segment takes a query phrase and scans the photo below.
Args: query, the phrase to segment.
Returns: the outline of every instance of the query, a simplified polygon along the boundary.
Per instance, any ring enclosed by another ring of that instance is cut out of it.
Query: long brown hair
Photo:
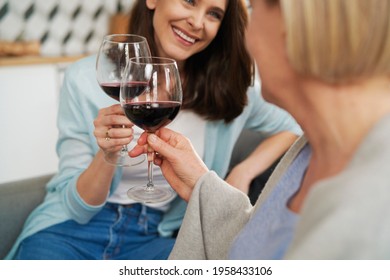
[[[206,49],[194,55],[187,59],[184,70],[186,79],[183,82],[183,109],[190,109],[206,119],[214,121],[219,120],[223,120],[228,123],[241,114],[247,102],[247,97],[246,92],[251,83],[253,72],[253,62],[245,46],[245,31],[248,21],[248,16],[244,1],[240,0],[228,0],[228,6],[219,30],[215,38]],[[130,21],[129,32],[146,37],[149,43],[152,55],[157,55],[156,46],[154,38],[153,17],[154,11],[148,9],[144,0],[138,0],[134,5],[130,17]]]

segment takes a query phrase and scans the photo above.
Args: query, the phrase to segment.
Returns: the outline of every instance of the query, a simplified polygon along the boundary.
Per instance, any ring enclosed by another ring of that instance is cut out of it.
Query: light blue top
[[[12,258],[22,240],[38,231],[58,223],[71,219],[81,224],[88,223],[91,218],[102,209],[104,203],[95,207],[84,202],[77,192],[76,185],[79,176],[88,166],[99,149],[93,133],[94,129],[93,122],[97,115],[100,108],[112,105],[116,102],[101,91],[96,79],[95,63],[97,57],[89,56],[69,66],[65,74],[63,85],[61,90],[57,123],[59,131],[59,138],[57,144],[57,153],[59,157],[59,171],[47,185],[47,194],[43,203],[34,210],[27,220],[22,232],[6,258]],[[254,86],[248,89],[249,102],[242,114],[229,124],[225,124],[223,121],[207,122],[206,126],[204,160],[209,169],[213,170],[223,178],[227,173],[232,152],[235,143],[241,132],[245,128],[262,132],[265,137],[287,130],[297,134],[301,134],[300,128],[288,113],[264,101],[260,94],[260,86],[257,80]],[[159,226],[159,231],[162,236],[170,236],[174,230],[178,229],[183,218],[187,203],[177,197],[172,203]],[[110,193],[114,192],[121,179],[121,168],[118,168],[112,181]]]
[[[229,254],[229,259],[257,259],[272,260],[282,259],[293,238],[295,228],[299,219],[299,215],[291,211],[288,207],[288,201],[299,188],[309,161],[311,153],[310,145],[306,145],[300,152],[297,157],[289,167],[275,187],[273,191],[256,211],[234,241]]]

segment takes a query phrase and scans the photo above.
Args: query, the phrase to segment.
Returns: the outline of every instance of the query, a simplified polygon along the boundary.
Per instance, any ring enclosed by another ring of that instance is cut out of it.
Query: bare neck
[[[319,180],[335,175],[344,169],[351,159],[364,138],[378,121],[390,112],[390,82],[388,78],[367,80],[354,85],[342,86],[330,86],[311,82],[306,84],[302,94],[296,102],[299,106],[290,110],[291,114],[297,119],[303,129],[312,149],[312,156],[300,190],[293,199],[290,208],[298,212],[305,196],[313,184]]]
[[[378,120],[390,112],[390,83],[388,79],[372,79],[352,85],[342,86],[330,86],[314,83],[308,83],[305,87],[304,92],[302,97],[307,109],[301,110],[296,114],[312,147],[313,153],[310,165],[320,176],[332,175],[342,170],[344,166],[348,163],[363,139]]]

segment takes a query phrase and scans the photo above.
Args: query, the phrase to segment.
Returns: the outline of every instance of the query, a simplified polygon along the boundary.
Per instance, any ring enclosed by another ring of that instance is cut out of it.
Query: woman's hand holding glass
[[[189,200],[193,189],[196,183],[203,175],[209,171],[207,167],[194,149],[190,141],[186,137],[167,128],[162,128],[154,134],[143,133],[137,142],[137,146],[129,152],[130,156],[137,156],[148,151],[148,146],[152,148],[157,154],[155,158],[154,163],[160,167],[164,176],[172,187],[178,194],[182,198],[187,201]]]
[[[116,152],[121,151],[123,147],[129,144],[133,139],[133,124],[129,120],[124,114],[122,108],[120,104],[116,104],[109,107],[104,108],[100,109],[94,123],[95,128],[94,133],[97,140],[98,147],[103,150],[105,154],[117,154]]]

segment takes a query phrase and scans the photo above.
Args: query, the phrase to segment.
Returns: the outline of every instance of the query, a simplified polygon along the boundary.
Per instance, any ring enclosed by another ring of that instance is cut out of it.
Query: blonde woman
[[[155,161],[160,165],[164,175],[180,196],[189,201],[186,215],[170,258],[175,259],[355,259],[390,259],[390,253],[390,74],[390,0],[298,0],[294,1],[251,0],[253,10],[247,38],[249,49],[257,62],[262,81],[262,91],[265,99],[287,110],[298,121],[305,134],[291,147],[274,172],[253,208],[244,195],[231,187],[206,168],[193,151],[188,140],[179,134],[167,129],[160,130],[159,137],[149,135],[148,142],[162,157]],[[145,134],[132,154],[143,152],[146,140]]]

